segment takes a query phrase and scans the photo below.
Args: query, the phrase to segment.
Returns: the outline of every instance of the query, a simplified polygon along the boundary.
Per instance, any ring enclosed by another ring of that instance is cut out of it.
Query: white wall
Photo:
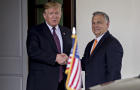
[[[139,45],[140,47],[140,40],[139,42],[140,36],[140,11],[139,13],[140,5],[140,0],[77,0],[76,5],[77,31],[78,37],[79,49],[80,57],[82,57],[83,53],[87,43],[94,38],[94,36],[91,30],[91,23],[92,13],[95,11],[103,11],[107,13],[109,15],[110,19],[110,26],[109,31],[117,38],[118,38],[122,45],[124,50],[124,53],[122,67],[122,78],[127,78],[137,76],[140,74],[140,62],[139,58],[140,54],[139,49],[140,51]]]

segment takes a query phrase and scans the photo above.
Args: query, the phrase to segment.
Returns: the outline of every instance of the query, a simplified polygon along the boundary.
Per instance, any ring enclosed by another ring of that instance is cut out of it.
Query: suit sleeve
[[[111,42],[108,46],[107,50],[105,51],[107,51],[106,56],[107,71],[107,80],[110,81],[116,80],[121,78],[121,71],[122,61],[123,53],[123,49],[120,43],[116,40],[115,42],[115,40]]]
[[[35,29],[30,29],[29,31],[28,29],[27,43],[26,42],[27,46],[27,52],[30,60],[33,60],[37,62],[44,63],[52,65],[55,65],[56,54],[40,48],[40,42],[38,34]]]
[[[87,63],[88,57],[89,59],[91,44],[92,46],[92,42],[91,42],[89,43],[88,43],[85,49],[84,54],[81,60],[82,68],[83,71],[85,71],[85,67]]]

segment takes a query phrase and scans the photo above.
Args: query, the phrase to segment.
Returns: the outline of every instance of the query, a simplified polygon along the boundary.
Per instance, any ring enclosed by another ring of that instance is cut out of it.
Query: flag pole
[[[73,51],[72,60],[71,58],[72,61],[70,65],[70,67],[69,71],[66,71],[67,75],[68,74],[66,82],[66,86],[67,90],[74,90],[76,89],[72,89],[68,87],[68,83],[70,79],[71,70],[72,70],[73,61],[75,54],[76,47],[77,43],[77,38],[76,34],[75,27],[73,27],[72,36],[72,38],[76,38],[75,39]]]

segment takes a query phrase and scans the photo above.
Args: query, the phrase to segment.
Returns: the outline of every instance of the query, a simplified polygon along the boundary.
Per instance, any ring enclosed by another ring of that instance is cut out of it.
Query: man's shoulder
[[[59,25],[59,27],[62,33],[63,33],[71,35],[72,34],[72,30],[70,28],[63,26]]]
[[[118,39],[116,37],[111,34],[110,33],[109,39],[110,37],[110,41],[118,43],[120,43]]]
[[[71,29],[65,26],[59,25],[60,29],[65,30],[71,31]]]
[[[107,45],[108,43],[108,47],[114,47],[114,49],[117,49],[119,47],[122,49],[123,48],[120,42],[116,37],[111,34],[109,35],[108,36],[105,41],[106,43]]]
[[[42,30],[44,26],[44,24],[42,23],[40,24],[38,24],[33,26],[29,28],[30,31],[34,31],[37,32]]]
[[[110,42],[111,41],[119,41],[117,38],[108,31],[108,33],[107,31],[103,37],[104,38],[108,41]]]

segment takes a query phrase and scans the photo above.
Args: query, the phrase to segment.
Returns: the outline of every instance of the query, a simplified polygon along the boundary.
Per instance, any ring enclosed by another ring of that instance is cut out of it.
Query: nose
[[[93,27],[98,28],[99,26],[99,24],[95,23],[94,22]]]

